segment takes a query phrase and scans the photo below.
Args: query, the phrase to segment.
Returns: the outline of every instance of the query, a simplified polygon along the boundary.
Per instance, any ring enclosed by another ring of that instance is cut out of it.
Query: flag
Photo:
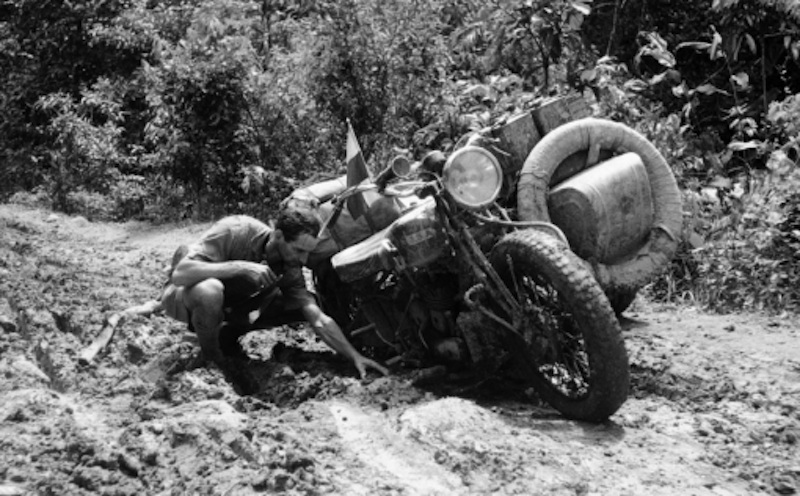
[[[346,148],[347,176],[347,188],[359,184],[366,179],[370,179],[371,177],[367,168],[361,149],[354,131],[348,118],[348,130]],[[367,208],[366,202],[362,194],[356,194],[351,196],[347,200],[348,210],[354,219],[358,218],[366,212]]]

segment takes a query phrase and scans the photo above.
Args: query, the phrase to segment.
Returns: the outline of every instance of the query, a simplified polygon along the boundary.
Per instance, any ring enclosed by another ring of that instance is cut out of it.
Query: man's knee
[[[188,288],[183,289],[185,293],[184,299],[189,310],[192,311],[201,308],[205,310],[222,311],[224,300],[224,284],[219,280],[214,278],[204,280]]]

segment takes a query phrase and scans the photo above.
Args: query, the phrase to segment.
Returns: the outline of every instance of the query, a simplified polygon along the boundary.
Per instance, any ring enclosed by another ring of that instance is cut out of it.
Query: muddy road
[[[349,363],[331,353],[302,326],[249,334],[244,343],[261,389],[256,395],[240,396],[217,368],[197,367],[197,341],[181,325],[161,315],[124,318],[107,348],[88,364],[78,358],[113,313],[155,298],[164,280],[163,270],[176,246],[199,235],[207,225],[153,227],[142,223],[104,224],[14,205],[0,205],[0,495],[150,495],[286,493],[290,494],[423,495],[432,494],[695,495],[798,494],[800,488],[800,320],[796,316],[708,315],[690,308],[664,308],[637,301],[622,322],[633,369],[631,398],[607,423],[596,425],[568,421],[523,392],[509,392],[500,383],[463,384],[449,376],[425,380],[418,370],[397,370],[389,377],[361,382]]]

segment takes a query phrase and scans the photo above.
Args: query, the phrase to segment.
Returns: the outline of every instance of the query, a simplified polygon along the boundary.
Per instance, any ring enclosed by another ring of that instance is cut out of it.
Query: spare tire
[[[523,220],[551,221],[547,203],[550,184],[556,170],[568,157],[581,152],[587,152],[588,159],[582,169],[595,164],[601,155],[616,155],[626,152],[634,152],[640,156],[646,169],[653,200],[653,222],[646,240],[637,251],[614,263],[606,264],[590,260],[596,278],[609,296],[634,292],[651,280],[655,274],[669,264],[677,249],[682,226],[682,209],[680,192],[671,169],[663,156],[648,139],[630,127],[612,121],[594,118],[584,118],[560,126],[546,135],[530,152],[521,169],[517,196],[519,217]]]

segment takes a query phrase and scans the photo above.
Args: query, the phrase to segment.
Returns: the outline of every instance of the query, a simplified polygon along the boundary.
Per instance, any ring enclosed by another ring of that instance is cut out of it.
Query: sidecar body
[[[506,176],[513,175],[515,179],[510,203],[515,199],[519,219],[552,222],[564,231],[572,249],[590,264],[598,281],[605,290],[617,311],[622,311],[629,301],[619,306],[614,304],[618,295],[632,295],[667,267],[675,253],[682,230],[682,209],[680,192],[669,164],[651,142],[632,128],[613,121],[586,117],[587,111],[581,109],[582,98],[558,99],[489,130],[498,154],[505,157]],[[540,139],[529,131],[534,126]]]

